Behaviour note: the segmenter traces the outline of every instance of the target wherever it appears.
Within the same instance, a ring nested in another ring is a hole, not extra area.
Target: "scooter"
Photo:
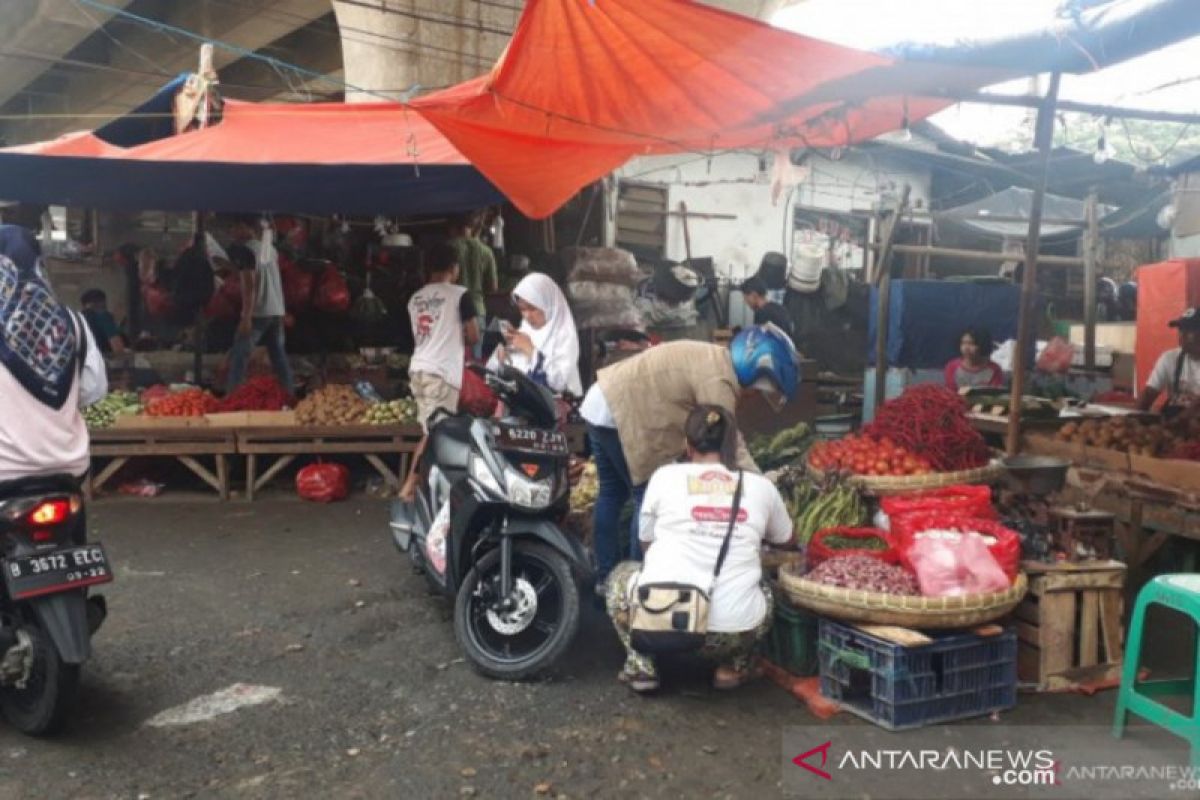
[[[456,638],[473,667],[486,676],[507,680],[523,680],[544,671],[566,652],[579,628],[581,582],[591,583],[591,557],[578,539],[564,533],[557,523],[569,508],[568,453],[567,439],[558,429],[553,394],[508,365],[495,372],[471,365],[503,402],[508,413],[498,420],[448,415],[433,419],[426,454],[426,476],[413,503],[394,502],[390,526],[393,540],[439,593],[455,598],[454,619]]]
[[[91,656],[91,638],[108,614],[103,596],[88,594],[88,587],[113,581],[113,574],[102,545],[87,542],[84,506],[75,478],[64,476],[16,481],[0,486],[0,570],[4,574],[0,594],[0,714],[18,730],[33,736],[49,735],[62,728],[77,692],[81,666]]]

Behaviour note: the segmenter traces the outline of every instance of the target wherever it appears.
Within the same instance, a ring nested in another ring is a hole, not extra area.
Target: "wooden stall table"
[[[422,436],[421,426],[414,424],[400,425],[368,425],[269,427],[237,429],[236,434],[237,451],[246,457],[246,500],[253,501],[255,493],[301,455],[317,456],[350,455],[362,456],[383,478],[389,487],[398,491],[407,472],[410,457],[416,450]],[[274,457],[273,461],[260,476],[258,472],[259,456]],[[389,456],[398,456],[398,467],[394,472],[384,460]]]
[[[222,500],[229,499],[230,487],[228,457],[237,452],[236,436],[232,429],[201,425],[174,427],[159,424],[147,427],[124,426],[90,431],[90,456],[113,459],[93,476],[90,471],[84,482],[85,493],[89,498],[132,458],[147,457],[169,457],[177,460],[219,493]],[[215,463],[215,474],[197,459],[211,455]]]

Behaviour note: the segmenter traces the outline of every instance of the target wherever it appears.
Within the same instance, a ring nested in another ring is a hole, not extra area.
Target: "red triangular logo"
[[[807,770],[818,776],[827,780],[832,780],[831,774],[827,772],[822,768],[826,766],[828,759],[828,752],[831,745],[831,740],[793,758],[792,763],[799,767]],[[819,768],[807,763],[807,759],[819,753],[821,757],[821,763]]]

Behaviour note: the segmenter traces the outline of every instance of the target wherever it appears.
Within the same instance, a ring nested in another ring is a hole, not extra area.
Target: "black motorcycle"
[[[81,666],[91,655],[91,637],[107,616],[103,596],[88,596],[88,587],[112,581],[113,577],[102,546],[87,542],[83,500],[76,481],[68,476],[22,480],[0,485],[0,568],[3,572],[3,589],[0,593],[0,713],[12,725],[28,735],[48,735],[61,728],[77,692]]]
[[[590,580],[591,562],[580,540],[564,533],[556,522],[567,512],[569,497],[569,452],[565,436],[557,430],[554,395],[511,367],[502,367],[498,373],[474,367],[507,407],[506,417],[497,420],[448,415],[434,419],[425,456],[425,477],[414,503],[394,503],[390,531],[399,550],[405,551],[438,592],[455,597],[455,634],[468,659],[481,674],[496,678],[519,681],[542,671],[564,654],[578,630],[580,610],[580,581]]]

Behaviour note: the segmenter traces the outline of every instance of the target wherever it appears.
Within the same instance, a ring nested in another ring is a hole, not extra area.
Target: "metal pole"
[[[1097,279],[1098,222],[1097,217],[1097,193],[1093,190],[1087,197],[1085,209],[1086,227],[1083,238],[1084,277],[1085,369],[1095,370],[1097,309],[1096,287]]]
[[[876,318],[875,379],[873,398],[874,409],[878,409],[884,401],[886,394],[886,383],[888,363],[887,356],[887,343],[890,314],[891,271],[888,263],[895,234],[900,219],[906,208],[912,187],[906,183],[903,188],[897,208],[885,224],[876,267],[876,280],[878,284],[878,297]]]
[[[1025,266],[1021,288],[1017,346],[1013,359],[1014,371],[1011,392],[1006,448],[1008,455],[1016,455],[1020,444],[1020,413],[1027,369],[1026,358],[1034,334],[1037,269],[1042,217],[1054,128],[1056,102],[1062,73],[1054,72],[1051,76],[1048,92],[1038,111],[1035,127],[1035,140],[1039,153],[1039,176],[1032,200],[1027,241],[1025,249]]]

